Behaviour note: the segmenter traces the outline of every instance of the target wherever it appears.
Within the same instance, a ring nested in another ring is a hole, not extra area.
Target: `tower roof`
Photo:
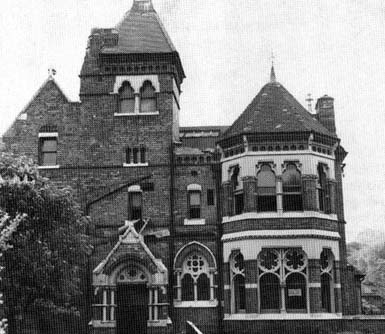
[[[119,36],[117,46],[103,49],[103,53],[168,53],[177,52],[161,21],[152,4],[152,0],[134,0],[132,7],[124,16],[120,23],[116,26]]]
[[[336,138],[336,135],[327,130],[322,124],[315,119],[315,116],[308,112],[288,91],[283,85],[276,81],[274,67],[272,66],[270,82],[265,85],[256,96],[241,115],[223,135],[222,140],[242,134],[259,133],[282,133],[305,132],[312,132],[327,136]]]

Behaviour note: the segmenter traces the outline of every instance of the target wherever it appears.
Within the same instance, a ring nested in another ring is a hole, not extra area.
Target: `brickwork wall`
[[[229,233],[245,231],[252,230],[267,230],[290,229],[318,229],[337,232],[338,230],[338,224],[336,221],[318,218],[311,218],[306,217],[302,218],[283,218],[249,219],[240,220],[223,224],[224,233]]]

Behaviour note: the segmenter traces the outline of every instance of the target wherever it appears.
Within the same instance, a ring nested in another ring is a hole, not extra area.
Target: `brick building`
[[[270,80],[231,127],[179,127],[179,99],[185,75],[180,57],[149,0],[134,0],[133,6],[115,28],[92,29],[80,75],[80,102],[70,102],[51,75],[2,138],[8,150],[29,155],[38,161],[42,173],[60,185],[69,185],[75,189],[77,197],[87,215],[91,217],[94,252],[90,260],[93,298],[89,320],[92,333],[178,333],[193,330],[188,321],[207,333],[289,332],[300,328],[302,333],[330,327],[330,332],[356,326],[345,317],[361,313],[359,276],[347,264],[341,175],[345,152],[336,133],[333,99],[326,95],[318,99],[315,114],[309,113],[277,80],[272,67]]]

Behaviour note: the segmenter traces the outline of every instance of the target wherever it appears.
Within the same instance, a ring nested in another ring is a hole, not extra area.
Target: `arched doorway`
[[[117,301],[116,318],[116,322],[117,334],[125,334],[129,333],[142,334],[147,334],[147,323],[149,319],[149,288],[148,290],[149,277],[147,273],[141,268],[135,265],[128,265],[121,270],[117,275],[116,280]]]

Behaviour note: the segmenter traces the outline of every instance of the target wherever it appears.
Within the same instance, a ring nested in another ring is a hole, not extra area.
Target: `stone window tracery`
[[[174,266],[175,274],[175,281],[176,297],[175,301],[176,305],[185,302],[194,302],[189,304],[191,306],[198,305],[196,306],[202,305],[202,302],[215,302],[215,283],[214,278],[216,272],[215,261],[210,251],[197,243],[191,243],[178,252],[176,257]]]
[[[259,303],[261,312],[305,312],[308,310],[307,295],[307,257],[304,251],[300,249],[290,248],[292,249],[265,249],[261,251],[258,257],[259,281]]]
[[[208,277],[208,264],[206,259],[202,255],[198,253],[194,253],[187,258],[184,262],[183,267],[183,271],[181,275],[182,283],[181,290],[182,288],[182,300],[189,301],[210,300],[210,283]]]

